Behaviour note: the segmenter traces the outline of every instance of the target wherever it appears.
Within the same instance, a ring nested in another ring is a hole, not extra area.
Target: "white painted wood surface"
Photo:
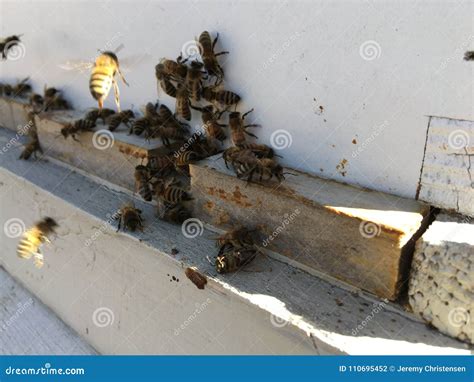
[[[73,330],[62,321],[36,297],[17,282],[0,266],[0,355],[43,355],[48,354],[63,355],[67,354],[76,355],[96,354],[95,350],[88,344]]]

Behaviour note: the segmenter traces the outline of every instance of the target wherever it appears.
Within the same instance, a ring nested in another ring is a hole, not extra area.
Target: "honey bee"
[[[154,156],[148,156],[148,161],[146,166],[151,176],[162,177],[169,175],[174,169],[174,165],[172,159],[168,155]]]
[[[254,241],[252,235],[255,230],[251,230],[244,227],[239,227],[227,232],[216,239],[216,245],[221,248],[224,246],[228,246],[230,245],[235,248],[239,248],[254,245]]]
[[[13,86],[9,84],[5,84],[3,85],[2,86],[2,94],[9,97],[10,96],[12,95],[13,91]]]
[[[143,132],[148,131],[151,125],[151,123],[150,119],[146,117],[135,119],[131,125],[129,133],[130,134],[133,132],[134,135],[140,136]]]
[[[204,289],[204,288],[207,283],[207,278],[203,274],[198,271],[196,267],[189,267],[185,269],[185,274],[188,279],[199,289]]]
[[[229,168],[228,166],[229,162],[232,165],[237,162],[254,162],[257,158],[252,151],[248,149],[244,149],[240,147],[234,147],[230,147],[223,151],[223,157],[226,167]]]
[[[178,154],[175,159],[176,166],[180,167],[189,165],[191,163],[200,159],[201,159],[200,155],[197,152],[193,151],[185,151]]]
[[[149,182],[151,178],[147,167],[142,165],[136,166],[134,175],[135,181],[135,191],[139,190],[138,191],[144,200],[148,201],[152,201],[152,191]]]
[[[14,97],[18,97],[22,98],[27,96],[28,94],[32,92],[32,88],[30,84],[28,84],[29,78],[29,76],[16,84],[12,89],[13,98]]]
[[[107,118],[108,118],[113,115],[116,114],[114,110],[107,108],[103,108],[102,110],[96,109],[98,108],[93,108],[88,112],[84,118],[84,119],[95,122],[96,124],[97,120],[101,119],[103,123],[105,123]]]
[[[193,108],[202,112],[201,116],[205,131],[210,138],[215,139],[222,142],[227,138],[226,134],[223,129],[226,125],[219,123],[219,120],[225,111],[214,111],[213,105],[209,105],[202,108],[195,107]]]
[[[34,263],[37,268],[41,268],[44,263],[44,257],[40,250],[43,243],[50,243],[49,236],[55,232],[54,230],[58,225],[55,220],[49,217],[46,217],[38,222],[24,233],[17,248],[17,254],[20,258],[29,259],[33,256],[34,258]]]
[[[170,181],[166,182],[160,179],[154,183],[154,190],[156,195],[158,199],[164,202],[167,207],[176,205],[184,201],[189,201],[193,199],[185,190],[181,188],[179,183],[173,179]]]
[[[109,51],[105,51],[95,60],[95,64],[92,71],[89,85],[91,94],[98,102],[98,106],[99,110],[102,110],[104,101],[107,97],[112,87],[114,88],[115,100],[118,112],[120,112],[120,98],[119,88],[115,76],[118,74],[124,83],[129,86],[120,69],[118,57],[115,53]]]
[[[189,93],[187,87],[183,84],[178,84],[176,95],[176,109],[175,111],[177,116],[181,116],[184,120],[191,121],[191,110],[190,106]]]
[[[231,112],[229,115],[229,126],[231,130],[231,138],[234,145],[238,146],[242,144],[246,143],[246,139],[245,134],[246,134],[255,138],[258,139],[255,135],[245,130],[250,127],[257,127],[261,126],[257,124],[252,124],[244,125],[244,121],[246,116],[254,110],[252,109],[241,116],[240,112]]]
[[[172,127],[156,126],[149,130],[150,132],[149,136],[147,136],[148,139],[157,137],[161,138],[162,141],[165,146],[170,146],[170,140],[181,141],[186,141],[186,136],[184,130],[178,130]]]
[[[95,126],[95,122],[94,122],[90,120],[83,119],[79,119],[74,122],[75,123],[70,123],[65,126],[61,129],[61,134],[62,134],[65,139],[69,136],[70,136],[75,140],[77,141],[75,135],[81,131],[88,131],[92,130]]]
[[[21,43],[21,39],[19,38],[23,35],[15,35],[7,37],[0,42],[0,50],[2,55],[2,59],[5,60],[8,58],[8,51]]]
[[[44,99],[41,95],[36,93],[32,93],[29,98],[29,103],[35,111],[40,111],[43,107],[44,103]]]
[[[246,178],[248,182],[252,181],[254,175],[259,175],[259,180],[261,181],[265,178],[268,180],[272,179],[274,175],[280,183],[284,178],[285,180],[283,169],[283,167],[277,163],[274,159],[266,158],[262,158],[262,159],[234,161],[233,166],[235,171],[238,178]]]
[[[238,145],[239,148],[245,150],[249,150],[253,152],[257,158],[272,158],[276,156],[280,157],[281,156],[275,154],[273,149],[270,147],[266,145],[262,144],[250,143],[246,143],[246,142]]]
[[[107,118],[107,122],[109,130],[111,131],[115,131],[121,123],[131,126],[130,124],[131,120],[136,116],[132,110],[125,110],[118,113],[115,113]],[[107,109],[103,109],[102,111],[106,110]]]
[[[45,85],[44,96],[44,106],[45,104],[44,111],[51,110],[65,110],[72,109],[70,105],[62,96],[61,91],[53,87],[47,88]]]
[[[253,261],[260,252],[254,247],[247,247],[235,248],[230,245],[226,245],[221,248],[215,262],[216,271],[222,274],[236,271]]]
[[[203,65],[200,61],[192,61],[189,70],[188,68],[185,84],[191,97],[191,101],[197,102],[201,99],[202,80],[205,79],[203,74],[207,73],[202,71]]]
[[[237,94],[228,90],[218,89],[215,86],[211,87],[203,87],[202,92],[202,97],[209,102],[222,107],[237,105],[239,101],[240,103],[241,97]]]
[[[166,94],[174,98],[176,97],[176,88],[170,80],[181,82],[186,78],[187,72],[187,66],[181,61],[181,56],[175,61],[166,59],[162,59],[159,64],[155,65],[155,73],[158,83],[165,93]]]
[[[178,224],[182,224],[183,222],[191,217],[189,210],[180,203],[173,206],[166,205],[162,201],[158,200],[157,209],[158,207],[158,217],[163,220],[172,223]]]
[[[183,132],[188,131],[189,127],[187,124],[182,123],[176,119],[171,111],[166,105],[162,104],[161,104],[158,111],[159,116],[163,126],[173,128],[178,130],[182,130]]]
[[[117,233],[123,226],[123,230],[127,229],[134,232],[138,229],[143,230],[143,221],[141,216],[142,210],[135,208],[134,203],[127,203],[121,207],[117,215],[116,219],[118,222]]]
[[[464,60],[469,61],[473,61],[474,59],[474,51],[467,51],[464,56]]]
[[[208,31],[203,31],[199,37],[199,45],[200,54],[204,63],[204,66],[207,72],[211,76],[216,77],[216,85],[223,81],[224,74],[223,70],[218,61],[217,57],[221,55],[227,54],[230,52],[224,51],[219,53],[215,53],[214,49],[220,35],[217,33],[216,37],[212,43],[211,37]]]

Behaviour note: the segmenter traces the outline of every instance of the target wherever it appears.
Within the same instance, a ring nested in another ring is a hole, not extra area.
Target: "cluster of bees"
[[[117,54],[103,51],[95,61],[89,83],[91,95],[98,103],[98,107],[88,111],[84,117],[66,125],[61,130],[61,135],[77,140],[75,136],[83,131],[92,131],[100,120],[111,131],[115,131],[122,125],[127,127],[128,133],[143,137],[147,140],[160,138],[165,150],[147,157],[147,163],[136,166],[134,174],[136,192],[147,202],[155,200],[157,204],[157,216],[165,221],[181,224],[191,217],[189,204],[193,199],[187,188],[189,164],[221,152],[227,167],[229,163],[239,179],[251,181],[258,177],[260,181],[275,178],[280,182],[284,177],[283,168],[277,163],[273,149],[268,146],[247,141],[247,136],[258,137],[247,129],[261,126],[245,121],[253,109],[242,114],[237,109],[241,97],[234,92],[224,88],[224,71],[217,58],[229,52],[215,52],[218,34],[213,41],[209,32],[203,31],[197,42],[201,59],[179,57],[175,60],[164,58],[154,67],[159,90],[175,99],[174,113],[165,103],[149,102],[144,108],[143,115],[138,116],[132,109],[121,110],[118,85],[115,76],[120,76],[123,82],[128,85],[120,69]],[[251,262],[259,253],[253,238],[255,231],[240,227],[217,238],[219,249],[215,262],[216,272],[223,273],[232,272]],[[43,95],[33,93],[26,79],[14,86],[0,85],[1,94],[28,97],[33,110],[32,116],[42,111],[68,109],[69,105],[56,88],[45,88]],[[116,217],[118,221],[118,230],[143,230],[142,212],[132,202],[120,208]],[[23,240],[18,250],[21,257],[28,257],[26,252],[39,253],[39,246],[51,231],[46,220],[36,224],[36,239]],[[22,159],[28,159],[33,153],[42,152],[37,133],[22,155]],[[202,130],[192,133],[188,123],[191,119],[192,110],[199,111],[202,122]],[[113,88],[117,111],[103,107],[103,103]],[[189,268],[185,274],[192,280],[202,280],[203,276]],[[223,151],[223,144],[228,135],[229,129],[232,146]]]

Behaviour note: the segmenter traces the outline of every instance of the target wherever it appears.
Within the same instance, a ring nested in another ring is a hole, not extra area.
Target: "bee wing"
[[[75,59],[77,60],[69,60],[65,62],[58,65],[58,67],[64,70],[69,71],[81,72],[82,73],[85,71],[89,71],[93,68],[94,64],[93,62],[79,59]]]
[[[119,58],[119,61],[120,69],[126,73],[137,67],[142,64],[151,59],[151,55],[146,53],[142,54],[129,55],[122,58]]]

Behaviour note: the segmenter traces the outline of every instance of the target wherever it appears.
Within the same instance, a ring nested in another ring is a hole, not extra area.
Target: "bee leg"
[[[224,52],[220,52],[216,54],[215,53],[215,57],[222,55],[229,54],[229,52],[227,51],[222,51]]]
[[[120,95],[119,88],[117,83],[114,78],[113,83],[115,98],[115,102],[117,106],[117,109],[119,113],[121,112],[120,107],[120,98],[119,100]]]
[[[255,110],[253,108],[251,109],[242,115],[242,120],[244,120],[248,114],[249,114]]]
[[[118,69],[118,73],[121,78],[122,81],[128,86],[129,86],[128,82],[126,81],[119,67]]]
[[[118,222],[118,226],[116,232],[118,232],[120,230],[122,221],[122,217],[120,216],[119,215]]]

